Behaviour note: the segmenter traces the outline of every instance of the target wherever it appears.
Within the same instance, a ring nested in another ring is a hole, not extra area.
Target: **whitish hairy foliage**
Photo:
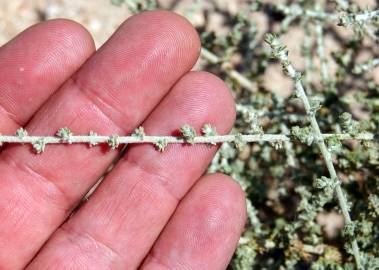
[[[293,0],[278,5],[262,1],[242,1],[241,13],[233,14],[218,5],[216,0],[211,8],[201,0],[188,7],[184,13],[191,20],[194,15],[201,16],[203,8],[223,16],[230,31],[222,37],[208,31],[208,24],[201,27],[203,68],[218,74],[230,86],[237,103],[237,119],[231,134],[219,135],[212,123],[206,123],[201,127],[192,127],[189,122],[178,128],[180,136],[159,136],[148,134],[143,127],[139,127],[131,134],[98,134],[94,131],[89,131],[88,135],[76,135],[67,127],[59,129],[55,136],[32,136],[23,128],[18,129],[15,135],[0,135],[0,144],[7,143],[31,144],[37,154],[47,150],[49,144],[87,144],[93,147],[99,144],[108,145],[110,149],[119,149],[121,145],[142,143],[154,145],[157,150],[163,152],[174,143],[220,145],[220,149],[210,165],[208,172],[222,172],[230,175],[241,184],[246,193],[249,221],[229,268],[238,270],[265,269],[379,269],[379,156],[378,151],[379,115],[379,86],[373,77],[373,70],[378,67],[379,21],[378,2],[373,10],[365,10],[350,1],[340,0],[322,2],[310,0]],[[265,81],[271,78],[266,69],[271,64],[280,64],[285,75],[293,80],[293,94],[287,98],[274,94],[276,89],[268,89]],[[304,30],[304,40],[295,41],[300,47],[304,70],[296,69],[291,62],[291,52],[283,42],[282,35],[292,30],[292,26]],[[153,0],[115,0],[114,4],[127,6],[131,12],[136,13],[148,9],[160,8],[159,3]],[[343,216],[344,224],[331,233],[324,225],[323,216]],[[277,33],[266,33],[263,38],[255,20],[257,13],[266,17],[268,29],[277,29]],[[369,56],[367,61],[357,62],[363,49]],[[339,45],[327,50],[325,44],[327,39]],[[340,35],[349,28],[353,35]]]

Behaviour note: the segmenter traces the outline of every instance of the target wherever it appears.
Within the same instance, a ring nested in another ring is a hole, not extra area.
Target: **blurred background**
[[[4,0],[0,0],[0,45],[3,44],[19,32],[29,26],[42,20],[57,18],[66,18],[74,20],[84,25],[93,35],[97,46],[103,44],[119,25],[123,21],[131,14],[125,6],[120,7],[111,3],[111,0],[32,0],[14,0],[10,1]],[[194,5],[198,5],[204,10],[210,11],[212,6],[236,14],[244,1],[230,1],[226,0],[210,1],[182,0],[162,0],[158,1],[161,8],[173,10],[182,14],[186,13],[189,14]],[[200,13],[193,15],[193,21],[199,26],[204,23],[204,16]],[[210,15],[213,24],[222,23],[222,15],[207,14],[206,16]]]

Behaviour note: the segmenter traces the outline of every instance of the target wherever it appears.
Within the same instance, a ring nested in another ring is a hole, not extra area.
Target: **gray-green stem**
[[[319,56],[321,69],[321,74],[322,82],[324,85],[328,83],[329,79],[328,65],[326,56],[325,52],[323,32],[323,26],[320,21],[317,21],[315,28],[317,40],[317,51]]]
[[[233,79],[238,82],[241,86],[247,90],[252,92],[256,92],[257,90],[257,85],[247,78],[242,74],[234,69],[230,68],[230,64],[226,63],[222,63],[221,59],[216,55],[208,50],[202,47],[201,50],[201,57],[207,61],[212,64],[220,64],[221,62],[220,68],[224,71]]]
[[[70,136],[68,142],[63,142],[60,137],[50,136],[29,136],[21,137],[17,136],[1,135],[0,138],[0,143],[34,143],[43,140],[45,144],[72,144],[85,143],[92,144],[107,143],[111,136],[97,135],[76,135]],[[259,142],[292,141],[293,139],[290,135],[282,134],[256,134],[236,135],[230,134],[228,135],[204,136],[198,136],[194,137],[194,144],[208,144],[215,143],[234,142],[237,136],[247,142]],[[167,136],[152,136],[144,135],[143,139],[136,136],[117,136],[118,144],[127,144],[156,143],[160,140],[164,140],[168,143],[188,143],[183,137]],[[374,135],[370,133],[363,133],[353,136],[346,133],[339,133],[337,134],[332,133],[328,134],[320,134],[321,138],[326,139],[334,136],[340,140],[374,140]]]
[[[286,47],[282,45],[278,38],[274,34],[269,34],[266,38],[267,43],[271,46],[275,57],[282,63],[284,71],[289,77],[293,79],[295,84],[296,96],[301,99],[309,119],[312,128],[317,139],[316,142],[322,154],[325,163],[330,175],[331,179],[341,182],[337,175],[333,162],[331,153],[329,152],[317,121],[315,115],[315,113],[312,109],[301,80],[301,74],[297,71],[295,69],[289,61],[288,56],[288,51]],[[335,190],[341,211],[347,225],[352,222],[348,209],[347,200],[340,185],[336,185]],[[358,269],[361,269],[360,254],[358,244],[356,240],[353,238],[351,242],[352,246],[353,254]]]

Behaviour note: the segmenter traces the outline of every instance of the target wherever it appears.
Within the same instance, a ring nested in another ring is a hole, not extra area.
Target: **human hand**
[[[5,146],[0,155],[0,269],[163,269],[225,269],[234,251],[245,221],[245,199],[240,187],[229,177],[219,174],[202,176],[218,146],[170,144],[163,153],[157,152],[151,144],[129,146],[125,154],[85,204],[71,216],[70,214],[80,200],[103,173],[118,153],[100,146],[90,148],[86,145],[50,145],[42,155],[35,155],[27,145]],[[0,129],[3,134],[12,134],[21,126],[25,126],[31,135],[52,135],[61,127],[68,126],[76,134],[85,134],[92,130],[100,134],[129,134],[141,124],[147,134],[170,135],[186,122],[199,130],[204,123],[212,123],[221,135],[231,130],[235,116],[234,101],[225,84],[213,75],[203,72],[189,72],[199,56],[200,45],[197,33],[187,21],[175,14],[162,11],[141,13],[126,21],[97,53],[89,33],[76,23],[65,20],[54,20],[41,23],[28,29],[0,49]]]

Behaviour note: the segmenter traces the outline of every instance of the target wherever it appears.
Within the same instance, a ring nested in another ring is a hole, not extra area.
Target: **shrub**
[[[379,86],[374,77],[375,68],[379,66],[378,46],[379,42],[379,3],[372,10],[366,10],[347,0],[333,0],[324,4],[311,0],[295,0],[277,4],[266,1],[246,1],[242,3],[243,11],[233,14],[209,1],[213,7],[213,11],[222,14],[230,31],[223,36],[207,30],[206,24],[198,28],[203,44],[201,53],[203,68],[217,74],[227,82],[235,97],[238,117],[231,135],[218,135],[213,123],[205,124],[200,135],[188,124],[178,128],[183,136],[177,137],[146,134],[141,126],[130,136],[103,136],[92,132],[87,136],[76,136],[66,127],[60,129],[55,137],[28,136],[26,129],[19,129],[14,136],[1,136],[0,141],[11,143],[31,143],[38,154],[42,153],[48,143],[88,143],[93,146],[99,143],[106,143],[113,149],[124,143],[154,143],[160,152],[170,143],[220,143],[221,147],[209,167],[208,172],[221,172],[231,175],[246,191],[249,221],[229,268],[239,270],[264,269],[379,269],[379,156],[378,147],[379,115]],[[293,90],[291,95],[282,95],[265,84],[270,66],[281,65],[284,74],[292,80]],[[282,41],[294,29],[301,29],[303,36],[299,41],[301,56],[297,61],[301,63],[298,69],[291,62],[291,52]],[[127,6],[133,13],[161,7],[158,2],[151,0],[112,0],[114,4]],[[202,8],[203,2],[197,1],[183,12],[190,20],[194,14],[205,12]],[[263,36],[254,15],[264,15],[267,21],[268,31]],[[331,218],[344,221],[339,227]],[[364,51],[367,61],[359,60]],[[334,46],[326,46],[329,41]]]

